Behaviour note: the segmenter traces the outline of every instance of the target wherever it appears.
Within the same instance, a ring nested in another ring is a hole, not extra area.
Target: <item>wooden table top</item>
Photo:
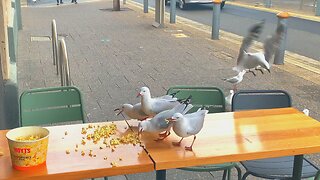
[[[81,132],[82,127],[88,127],[88,124],[79,124],[75,125],[55,126],[47,128],[50,130],[48,152],[46,166],[42,166],[32,170],[23,171],[19,171],[12,168],[11,160],[7,140],[5,136],[7,130],[0,131],[0,150],[5,154],[0,157],[0,179],[17,179],[21,178],[28,179],[56,179],[60,178],[75,179],[79,179],[95,177],[111,176],[123,174],[128,174],[152,171],[154,170],[154,165],[143,148],[138,145],[126,144],[117,145],[115,151],[113,152],[103,144],[103,140],[95,144],[91,141],[86,140],[86,144],[82,146],[81,141],[84,136]],[[117,126],[117,136],[121,136],[133,131],[131,130],[123,120],[114,122]],[[111,123],[90,123],[93,125],[105,125]],[[97,157],[89,157],[88,155],[91,149],[93,154]],[[117,166],[112,168],[111,162],[116,162]],[[82,149],[87,154],[84,156],[81,155]],[[75,152],[76,143],[78,146],[78,152]],[[66,150],[70,150],[70,154],[66,154]],[[99,149],[101,145],[104,149]],[[65,131],[67,131],[67,135],[65,135]],[[107,156],[107,160],[103,159]]]
[[[200,133],[198,134],[193,147],[193,151],[187,151],[183,148],[190,145],[193,139],[192,136],[184,139],[181,144],[181,147],[176,147],[171,144],[174,141],[179,141],[180,137],[176,136],[172,130],[170,137],[160,142],[154,142],[158,135],[142,132],[141,140],[156,165],[156,170],[160,170],[199,165],[241,161],[246,160],[293,155],[306,154],[320,152],[320,122],[307,116],[293,108],[280,108],[282,109],[256,110],[250,111],[208,114],[205,119],[204,126]],[[137,121],[128,121],[136,132]]]

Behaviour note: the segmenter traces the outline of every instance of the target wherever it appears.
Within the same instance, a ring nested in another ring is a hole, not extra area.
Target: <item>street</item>
[[[221,12],[221,17],[220,21],[222,30],[236,34],[241,36],[245,36],[249,27],[255,23],[260,21],[264,19],[266,22],[265,27],[259,40],[261,43],[269,35],[274,32],[277,22],[277,18],[275,14],[267,12],[259,11],[231,5],[229,6],[227,2],[225,6]],[[318,51],[318,45],[320,41],[320,23],[313,21],[305,20],[293,17],[289,17],[288,21],[287,50],[320,61],[320,51]],[[212,20],[212,4],[193,4],[188,6],[186,10],[180,10],[177,6],[177,15],[203,24],[211,26]],[[149,2],[149,6],[154,7],[154,0]],[[166,12],[170,12],[170,7],[166,5]],[[142,3],[142,0],[134,0],[137,2]]]

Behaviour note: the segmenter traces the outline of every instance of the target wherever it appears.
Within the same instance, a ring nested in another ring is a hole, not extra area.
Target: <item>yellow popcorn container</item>
[[[29,169],[32,167],[41,166],[39,165],[45,164],[46,160],[48,143],[49,132],[46,128],[34,126],[27,127],[22,127],[13,129],[6,133],[6,138],[7,136],[10,151],[12,164],[15,169],[22,170]]]

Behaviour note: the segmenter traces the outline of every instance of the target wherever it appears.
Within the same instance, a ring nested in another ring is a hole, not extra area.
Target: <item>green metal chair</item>
[[[250,110],[257,109],[268,109],[277,108],[292,107],[291,97],[286,91],[278,90],[240,90],[234,94],[232,101],[232,111]],[[250,175],[261,178],[268,179],[279,179],[283,180],[292,179],[292,173],[293,169],[294,157],[292,156],[284,156],[286,157],[271,158],[254,160],[240,161],[246,170],[242,178],[244,180]],[[306,158],[303,158],[302,173],[302,178],[307,178],[314,177],[319,178],[318,167]]]
[[[64,122],[81,121],[84,123],[86,122],[85,114],[83,108],[82,96],[80,90],[73,86],[62,86],[60,87],[56,87],[42,88],[27,90],[22,93],[20,97],[20,125],[23,126],[40,125],[56,123]],[[104,180],[108,180],[108,177],[104,177]],[[94,178],[91,179],[94,180]]]
[[[43,88],[27,90],[22,93],[20,97],[20,126],[40,125],[56,123],[74,121],[78,121],[87,122],[84,114],[81,93],[79,89],[75,87],[69,86],[65,86],[63,87],[57,87]]]
[[[205,87],[183,86],[176,86],[174,87],[170,87],[166,94],[171,94],[176,93],[175,97],[182,99],[192,96],[191,103],[194,107],[188,112],[195,112],[199,108],[204,106],[211,113],[225,112],[225,98],[223,92],[219,88],[215,87]],[[224,170],[223,175],[223,180],[227,179],[229,180],[231,175],[231,169],[236,168],[238,175],[238,179],[241,180],[241,170],[235,161],[230,163],[216,164],[201,166],[194,166],[192,167],[178,168],[183,170],[201,172],[220,171]]]

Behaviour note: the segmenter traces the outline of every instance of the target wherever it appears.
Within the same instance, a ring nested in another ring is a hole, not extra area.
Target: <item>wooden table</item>
[[[50,132],[49,147],[47,161],[47,165],[32,171],[17,171],[12,168],[8,146],[5,136],[6,131],[0,131],[0,151],[4,151],[4,156],[0,156],[0,179],[44,179],[55,179],[62,178],[75,179],[118,175],[145,172],[157,170],[157,179],[165,179],[166,169],[185,167],[190,166],[221,163],[266,158],[295,155],[294,175],[294,179],[301,179],[301,167],[303,154],[315,153],[320,152],[320,123],[293,108],[284,108],[281,109],[246,111],[231,113],[224,113],[208,114],[206,117],[204,127],[197,136],[192,152],[184,150],[184,146],[189,146],[192,141],[192,137],[183,139],[181,147],[172,146],[171,142],[181,140],[173,132],[167,139],[161,142],[154,142],[157,136],[149,133],[142,133],[142,142],[145,147],[144,149],[139,146],[127,145],[121,145],[116,148],[115,152],[105,148],[100,150],[98,144],[88,143],[84,146],[81,145],[81,128],[89,125],[83,124],[49,127]],[[115,122],[119,128],[118,135],[126,134],[132,130],[136,131],[137,121],[128,121],[132,129],[128,129],[125,121],[119,121]],[[87,154],[89,150],[93,150],[97,157],[81,156],[79,152],[74,152],[75,144],[79,144],[79,150],[85,150]],[[110,164],[112,161],[116,161],[119,165],[113,168]],[[67,155],[65,149],[69,149],[71,153]],[[108,156],[108,161],[102,158]],[[66,130],[69,135],[64,135]],[[149,154],[149,156],[145,153],[145,149]],[[118,161],[120,157],[124,160]]]
[[[165,170],[168,169],[199,165],[212,164],[267,158],[295,155],[295,164],[294,175],[295,179],[301,179],[301,167],[303,154],[315,153],[320,152],[320,123],[293,108],[281,108],[283,109],[260,110],[224,113],[208,114],[205,120],[204,127],[198,135],[193,147],[193,152],[187,151],[183,148],[190,145],[192,141],[193,137],[185,138],[182,142],[181,147],[175,147],[170,143],[181,140],[172,132],[167,139],[161,142],[154,142],[157,136],[147,133],[142,133],[142,141],[146,149],[155,163],[155,167],[157,171],[157,179],[165,179]],[[128,121],[131,126],[136,127],[136,121]]]
[[[10,155],[7,140],[5,136],[7,130],[0,131],[0,151],[4,152],[4,156],[0,156],[0,179],[60,179],[79,179],[96,177],[111,176],[123,174],[128,174],[152,171],[154,170],[154,164],[146,153],[144,149],[138,145],[134,146],[132,144],[124,145],[118,145],[113,153],[110,148],[106,148],[102,141],[97,144],[87,141],[86,145],[81,145],[82,136],[81,131],[82,127],[88,127],[88,124],[78,124],[76,125],[69,125],[48,127],[50,133],[47,160],[46,165],[33,170],[19,171],[12,168]],[[114,123],[117,125],[118,129],[117,135],[120,136],[132,131],[128,127],[125,121],[118,121]],[[97,157],[92,157],[88,156],[90,149]],[[117,164],[116,168],[111,166],[110,162],[116,162]],[[102,125],[109,124],[111,123],[92,123],[93,126],[98,124]],[[82,149],[86,154],[85,156],[81,156]],[[76,143],[78,146],[78,152],[75,152]],[[66,154],[66,150],[70,150],[70,154]],[[104,149],[99,149],[101,145]],[[103,159],[107,156],[107,160]],[[122,161],[118,160],[122,157]],[[64,134],[67,130],[67,135]]]

